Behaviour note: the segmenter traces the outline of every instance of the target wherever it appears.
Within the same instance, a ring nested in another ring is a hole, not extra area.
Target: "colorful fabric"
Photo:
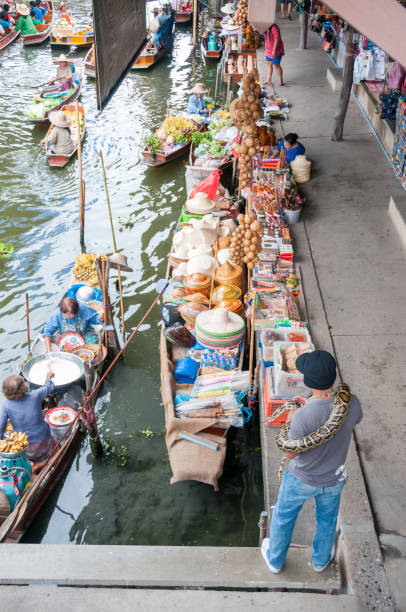
[[[266,56],[270,58],[275,58],[280,55],[284,55],[284,46],[282,41],[281,34],[279,27],[275,23],[271,28],[266,31],[264,35],[265,41],[265,48]],[[279,39],[274,53],[274,47],[276,39]]]

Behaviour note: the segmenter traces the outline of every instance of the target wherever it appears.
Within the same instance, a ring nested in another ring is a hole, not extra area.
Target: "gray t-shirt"
[[[346,457],[353,429],[362,419],[362,411],[360,403],[357,397],[352,395],[348,416],[338,433],[329,441],[314,449],[301,453],[289,462],[288,468],[289,472],[306,484],[317,487],[330,487],[335,485],[346,477],[345,466]],[[333,398],[324,400],[314,400],[310,398],[303,406],[294,413],[291,422],[289,438],[299,438],[319,428],[327,419],[333,407]]]

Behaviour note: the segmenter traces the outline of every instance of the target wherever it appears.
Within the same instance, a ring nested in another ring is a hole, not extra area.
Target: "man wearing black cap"
[[[320,446],[299,454],[286,453],[287,458],[291,460],[284,474],[280,488],[277,503],[273,511],[269,538],[263,540],[261,552],[268,567],[272,573],[279,573],[285,562],[297,516],[306,500],[314,497],[316,506],[316,532],[313,540],[312,555],[313,569],[318,572],[323,571],[334,557],[336,528],[341,493],[347,476],[345,469],[345,461],[354,427],[362,420],[362,412],[359,400],[352,394],[348,415],[338,432],[328,441]],[[333,407],[334,394],[333,385],[336,378],[336,363],[334,357],[327,351],[317,350],[310,353],[301,354],[296,361],[296,367],[304,376],[304,384],[312,390],[312,396],[307,400],[301,397],[294,399],[303,406],[292,416],[289,435],[290,439],[297,439],[314,431],[325,423]]]

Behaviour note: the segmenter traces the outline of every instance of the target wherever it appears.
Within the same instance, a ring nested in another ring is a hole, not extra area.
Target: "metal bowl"
[[[44,361],[51,357],[54,359],[62,361],[73,361],[80,369],[81,375],[76,379],[62,385],[55,385],[55,392],[58,394],[63,394],[73,385],[78,385],[85,388],[84,363],[79,357],[73,354],[62,352],[52,352],[37,356],[25,363],[21,371],[21,375],[26,379],[31,389],[35,389],[42,386],[31,381],[30,376],[30,371],[34,364]]]

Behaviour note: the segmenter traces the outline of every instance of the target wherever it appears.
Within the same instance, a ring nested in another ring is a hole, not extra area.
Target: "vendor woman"
[[[84,304],[80,304],[74,299],[70,297],[64,297],[61,301],[58,308],[54,311],[47,323],[45,325],[43,335],[47,351],[52,351],[52,338],[55,334],[58,335],[68,331],[76,332],[82,335],[93,325],[98,325],[102,324],[98,314],[95,310]]]
[[[11,423],[14,431],[26,433],[29,444],[26,450],[27,458],[35,464],[39,464],[47,460],[53,448],[53,444],[49,427],[42,412],[42,401],[55,390],[52,380],[55,374],[48,372],[44,386],[29,392],[27,383],[23,377],[18,375],[9,376],[3,381],[2,390],[6,399],[0,407],[0,439],[3,438],[8,419]],[[43,466],[37,465],[37,469]]]
[[[207,91],[202,83],[196,83],[191,92],[192,94],[189,99],[186,109],[186,113],[191,114],[205,114],[209,112],[205,106],[204,95],[207,94]]]
[[[279,157],[281,150],[284,149],[286,157],[286,162],[291,163],[295,159],[297,155],[302,155],[305,153],[305,149],[302,144],[298,140],[298,135],[294,133],[289,133],[280,141],[275,150],[271,156],[271,158]]]

